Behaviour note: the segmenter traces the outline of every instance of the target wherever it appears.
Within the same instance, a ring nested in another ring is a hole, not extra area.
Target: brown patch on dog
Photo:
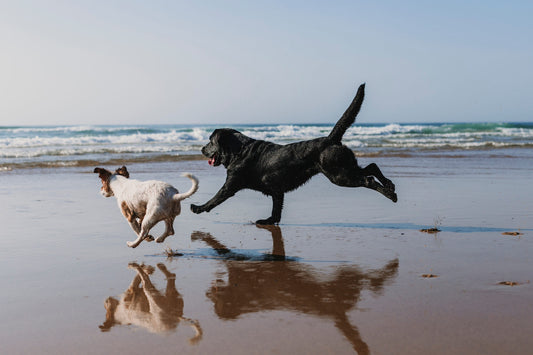
[[[103,168],[96,167],[93,172],[99,174],[100,179],[105,180],[106,180],[112,175],[111,172]]]
[[[132,222],[135,220],[135,216],[132,210],[130,209],[125,201],[124,200],[121,204],[121,209],[122,213],[126,219],[130,222]]]
[[[109,185],[109,180],[112,174],[111,172],[105,169],[97,167],[98,168],[95,168],[93,172],[99,174],[99,178],[100,178],[102,182],[102,186],[101,190],[105,192],[109,195],[113,195],[112,191]]]
[[[102,185],[103,185],[101,189],[107,193],[108,194],[113,195],[112,191],[109,184],[109,180],[102,180]]]
[[[123,177],[129,178],[129,173],[126,167],[127,166],[123,166],[117,169],[116,169],[115,173],[118,175],[125,176]]]

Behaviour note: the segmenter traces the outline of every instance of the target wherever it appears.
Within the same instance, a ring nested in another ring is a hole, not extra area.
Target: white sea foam
[[[143,155],[158,156],[176,156],[182,154],[200,153],[201,147],[207,143],[214,126],[86,126],[33,127],[0,127],[0,166],[8,166],[12,164],[48,162],[58,165],[64,161],[70,163],[87,159],[94,161],[104,161],[119,157],[123,159],[137,158]],[[355,125],[349,128],[343,138],[343,143],[360,154],[376,152],[383,154],[398,152],[408,149],[420,152],[440,150],[473,150],[480,149],[533,148],[533,124],[392,124],[381,125]],[[282,125],[244,125],[232,127],[253,138],[271,141],[282,144],[286,144],[328,135],[334,125],[313,125],[286,124]]]

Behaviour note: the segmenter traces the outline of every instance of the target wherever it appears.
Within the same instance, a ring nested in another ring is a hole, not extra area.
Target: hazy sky
[[[358,122],[532,121],[533,114],[533,1],[527,1],[322,1],[132,1],[74,1],[0,0],[0,125],[66,124],[225,123],[333,123],[343,113],[360,83],[367,82],[367,97]]]

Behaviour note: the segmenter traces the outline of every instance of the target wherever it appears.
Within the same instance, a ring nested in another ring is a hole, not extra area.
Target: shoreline
[[[167,164],[194,161],[204,161],[208,159],[201,154],[194,153],[173,155],[169,154],[146,154],[130,156],[114,157],[110,159],[104,160],[83,159],[79,160],[57,160],[37,161],[13,163],[0,163],[0,174],[7,172],[18,171],[30,171],[34,169],[46,170],[47,169],[79,169],[88,167],[156,164],[160,163]],[[356,157],[362,161],[369,159],[396,159],[400,162],[415,159],[429,159],[433,160],[460,159],[466,160],[475,159],[487,160],[500,159],[525,159],[529,158],[533,149],[512,147],[493,149],[491,146],[484,149],[473,149],[469,150],[459,149],[452,149],[444,150],[440,149],[432,150],[411,150],[411,149],[392,151],[366,151],[352,150]]]

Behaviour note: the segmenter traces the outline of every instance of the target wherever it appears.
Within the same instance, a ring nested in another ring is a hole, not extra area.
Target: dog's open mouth
[[[215,166],[216,162],[217,154],[215,154],[217,153],[213,154],[213,156],[209,158],[208,162],[210,166]]]

